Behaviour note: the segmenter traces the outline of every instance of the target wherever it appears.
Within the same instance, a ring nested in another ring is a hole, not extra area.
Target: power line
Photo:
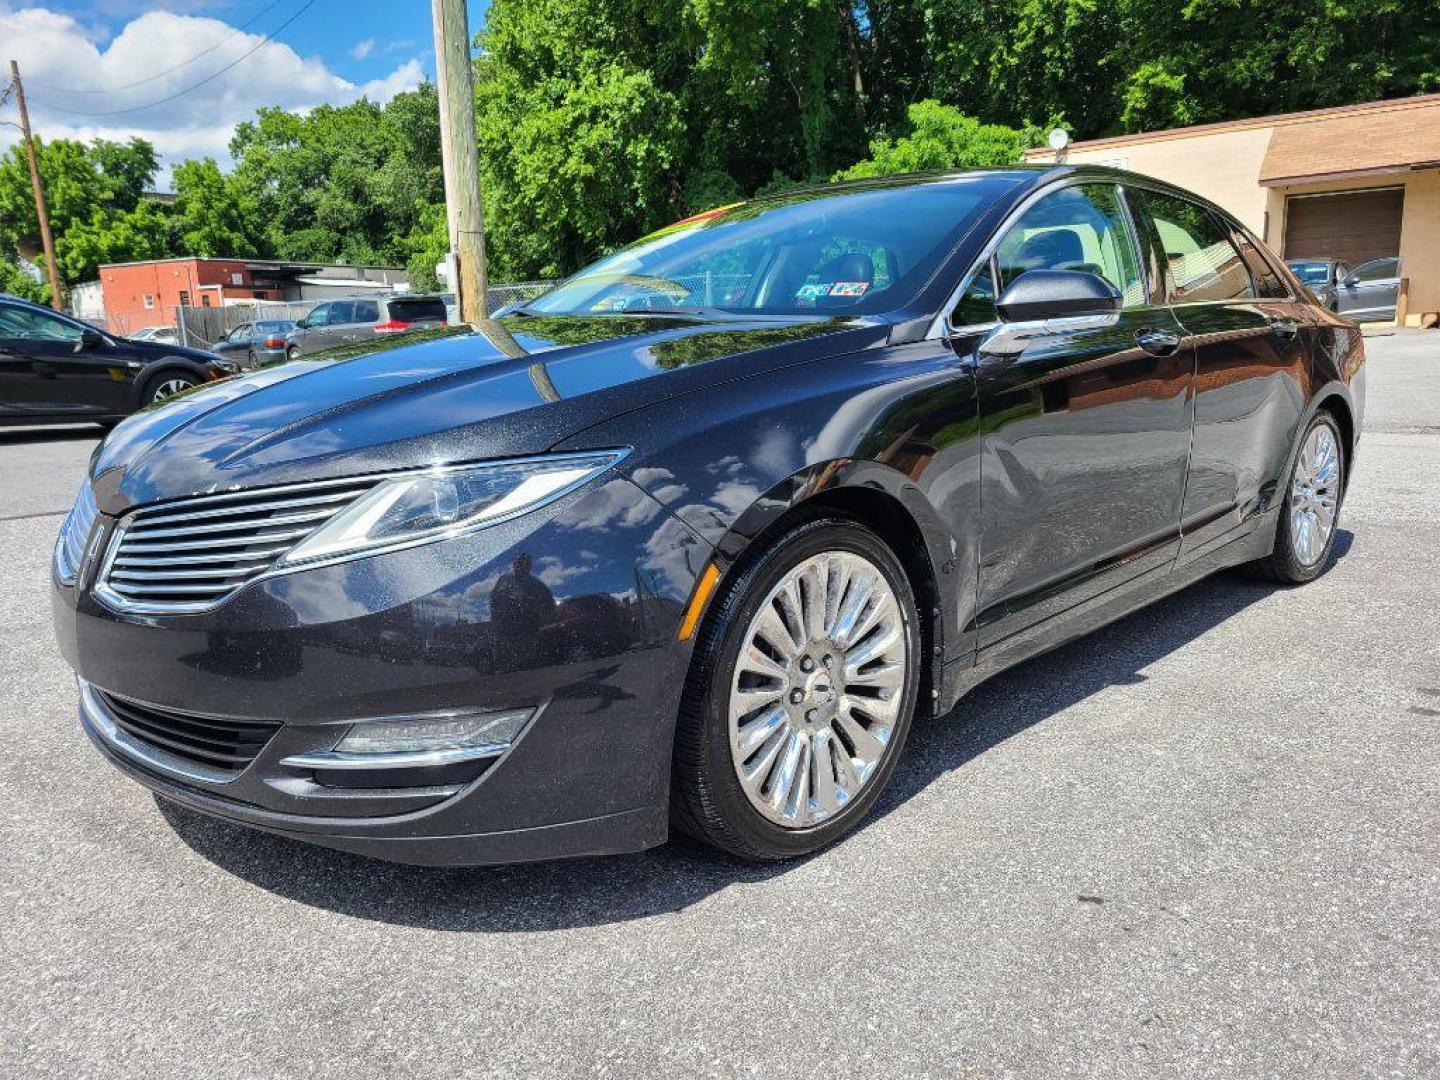
[[[29,80],[31,86],[54,90],[68,94],[112,94],[154,82],[191,64],[231,41],[279,4],[282,0],[272,0],[265,7],[245,22],[236,27],[227,35],[207,48],[171,67],[140,80],[109,88],[75,88],[41,82],[33,79]]]
[[[144,111],[177,99],[213,81],[239,64],[267,44],[314,4],[316,0],[308,0],[282,23],[262,38],[260,42],[233,61],[212,74],[169,95],[143,105],[116,110],[96,111],[64,108],[45,101],[35,102],[48,109],[62,114],[91,117],[108,117]]]

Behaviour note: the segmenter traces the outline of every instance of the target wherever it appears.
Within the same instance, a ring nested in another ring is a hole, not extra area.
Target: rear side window
[[[1203,207],[1179,198],[1143,190],[1135,192],[1152,220],[1169,269],[1172,301],[1178,303],[1233,300],[1255,297],[1255,290],[1245,263],[1217,220]]]
[[[1359,265],[1353,272],[1359,282],[1379,281],[1398,276],[1399,258],[1382,258]]]
[[[391,319],[403,322],[436,321],[444,323],[447,316],[445,303],[440,298],[414,298],[390,301],[388,305]]]
[[[378,302],[373,300],[361,300],[355,302],[354,322],[378,322],[380,317]]]

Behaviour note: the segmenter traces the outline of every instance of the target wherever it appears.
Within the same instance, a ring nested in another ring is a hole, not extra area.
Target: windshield
[[[678,222],[588,267],[527,306],[526,311],[549,314],[599,314],[702,309],[787,315],[872,313],[905,306],[932,275],[978,214],[1019,180],[1015,174],[995,173],[838,191],[805,192],[722,208]]]
[[[1287,264],[1300,280],[1307,286],[1323,286],[1329,284],[1329,264],[1323,261],[1292,261]]]

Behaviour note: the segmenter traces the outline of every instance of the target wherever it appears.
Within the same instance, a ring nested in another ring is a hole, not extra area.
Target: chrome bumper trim
[[[332,750],[305,753],[284,758],[279,764],[297,768],[323,770],[353,770],[437,766],[441,766],[502,756],[511,744],[506,743],[428,751],[411,751],[364,753],[349,753]]]
[[[240,773],[214,769],[185,760],[142,742],[119,728],[109,710],[90,684],[82,679],[77,678],[80,697],[80,711],[82,719],[113,750],[160,773],[181,779],[212,784],[227,784],[237,779]]]

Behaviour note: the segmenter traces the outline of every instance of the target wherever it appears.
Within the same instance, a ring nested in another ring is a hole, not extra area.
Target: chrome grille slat
[[[123,519],[106,561],[97,591],[114,606],[154,612],[197,612],[212,607],[249,582],[266,574],[284,553],[371,488],[377,481],[350,482],[234,492],[160,504],[140,509]]]
[[[247,563],[267,561],[288,549],[291,545],[287,543],[253,550],[247,550],[233,554],[211,554],[168,556],[136,555],[127,554],[122,558],[117,558],[114,565],[115,569],[166,567],[180,567],[190,565],[206,565],[221,561],[239,563]]]
[[[98,510],[90,484],[87,480],[82,484],[76,501],[62,523],[56,551],[57,569],[62,580],[69,582],[74,580],[80,568],[88,538],[98,515]]]
[[[251,531],[254,527],[252,523],[242,520],[186,526],[155,528],[138,524],[127,530],[127,534],[141,539],[193,537],[216,533]],[[274,526],[323,521],[333,515],[339,507],[322,509],[291,515],[286,515],[265,519],[265,524]]]
[[[228,547],[248,547],[257,543],[296,539],[313,531],[313,525],[297,529],[292,529],[274,533],[257,531],[254,536],[244,536],[229,538],[215,538],[186,542],[126,543],[123,547],[123,552],[149,553],[165,551],[198,550],[211,550]]]
[[[327,505],[335,508],[350,501],[353,496],[346,491],[299,499],[275,500],[250,504],[235,504],[187,513],[183,512],[173,512],[146,517],[146,525],[162,525],[174,521],[188,521],[229,517],[242,517],[276,510],[322,506]]]

